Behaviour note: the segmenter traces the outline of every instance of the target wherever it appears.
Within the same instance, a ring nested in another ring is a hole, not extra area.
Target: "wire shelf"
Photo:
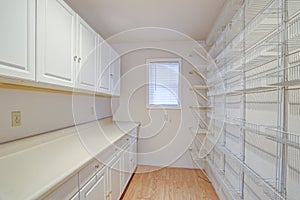
[[[242,128],[247,131],[253,133],[257,135],[263,136],[270,140],[293,147],[293,148],[300,149],[300,135],[281,131],[276,128],[268,126],[255,124],[247,122],[240,120],[241,127]]]
[[[192,72],[193,73],[195,73],[197,75],[206,82],[207,82],[207,78],[206,77],[202,72],[197,69],[193,69]]]
[[[288,23],[288,29],[287,27],[288,37],[288,48],[289,52],[297,51],[298,50],[299,52],[300,47],[300,43],[299,45],[300,39],[300,12],[298,11],[297,15],[292,18]]]
[[[233,187],[228,181],[225,176],[224,172],[216,167],[210,159],[206,159],[207,162],[210,168],[214,174],[215,176],[222,185],[227,192],[229,192],[229,194],[232,200],[242,200],[240,191],[233,188]]]
[[[206,135],[208,131],[209,130],[205,129],[199,127],[195,128],[196,127],[190,127],[190,131],[194,136],[201,135]]]
[[[289,110],[291,115],[300,116],[300,89],[296,89],[298,90],[290,90],[289,93]]]
[[[196,120],[199,120],[199,124],[200,128],[207,129],[209,127],[205,119],[201,116],[199,112],[196,111],[200,111],[196,109],[196,110],[191,108],[192,113]]]
[[[207,90],[208,88],[208,86],[204,85],[194,85],[192,89],[197,90]]]
[[[299,184],[300,182],[300,149],[293,148],[289,148],[288,151],[288,174],[291,179]]]
[[[267,75],[268,78],[267,81],[269,85],[282,86],[295,86],[300,85],[300,51],[299,51],[288,56],[287,58],[289,63],[287,68],[280,70],[274,72]]]
[[[279,53],[279,49],[280,45],[276,44],[269,44],[272,42],[268,41],[264,41],[246,52],[245,57],[245,71],[251,70],[251,69],[259,67],[277,60],[278,58]]]
[[[284,200],[284,197],[273,187],[275,180],[271,180],[263,178],[252,169],[244,162],[240,158],[230,151],[227,147],[217,144],[216,147],[217,148],[221,150],[224,154],[230,157],[238,164],[246,175],[255,183],[259,186],[270,199],[275,199],[273,198]]]
[[[247,106],[253,104],[277,104],[281,102],[278,99],[278,94],[275,90],[275,92],[256,93],[248,94],[247,96],[247,100],[244,102],[248,104]]]
[[[254,20],[260,21],[266,16],[263,15],[273,14],[274,9],[276,11],[274,12],[279,12],[278,5],[278,0],[246,0],[245,3],[245,21],[246,25],[252,24]],[[256,19],[260,17],[262,17],[262,19],[260,20],[258,20]]]
[[[204,110],[211,109],[214,107],[210,106],[190,106],[190,109],[199,110]]]
[[[207,102],[209,102],[208,98],[197,90],[193,88],[191,90],[194,92],[200,97]]]
[[[300,11],[300,2],[297,0],[287,0],[288,13],[288,17],[289,19],[293,19],[296,15],[299,15]]]
[[[292,148],[299,149],[300,151],[300,134],[296,134],[283,131],[276,129],[268,128],[266,133],[266,137],[269,139],[282,144],[285,144]]]
[[[217,167],[215,170],[221,173],[218,179],[226,179],[216,164],[225,170],[227,164],[232,162],[227,158],[232,158],[241,167],[243,174],[238,174],[230,167],[226,170],[240,180],[240,188],[248,185],[253,194],[249,197],[243,189],[242,194],[245,198],[270,199],[287,199],[294,197],[292,193],[298,185],[290,180],[300,182],[300,134],[291,133],[280,131],[279,127],[285,127],[285,122],[281,119],[291,118],[291,130],[295,129],[294,124],[300,114],[300,87],[296,87],[300,85],[300,0],[245,0],[242,6],[222,32],[212,50],[215,63],[212,61],[209,65],[208,79],[207,83],[210,87],[207,94],[211,103],[214,107],[206,116],[211,120],[206,137],[215,148],[224,152],[223,156],[217,155],[214,151],[207,157],[211,159],[211,168]],[[275,115],[271,118],[264,120],[266,124],[274,124],[273,118],[278,121],[275,126],[261,125],[250,123],[249,119],[254,119],[256,114],[266,113]],[[251,158],[246,156],[261,155],[271,169],[267,171],[263,168],[249,167],[251,163]],[[232,145],[236,143],[240,145],[232,148],[236,155],[227,149],[224,145]],[[280,176],[284,171],[288,176],[286,181]],[[282,106],[286,99],[289,106]],[[287,149],[287,156],[282,150]],[[215,102],[222,99],[224,103]],[[257,139],[252,143],[251,138]],[[223,128],[221,123],[226,124]],[[238,112],[239,108],[244,110]],[[238,133],[237,136],[231,133]]]
[[[277,61],[273,62],[271,62],[265,65],[260,66],[252,69],[246,73],[245,89],[243,90],[245,93],[258,92],[263,91],[276,90],[277,88],[277,86],[268,84],[269,82],[269,76],[268,74],[273,72],[276,71],[278,65],[276,65],[277,63]]]

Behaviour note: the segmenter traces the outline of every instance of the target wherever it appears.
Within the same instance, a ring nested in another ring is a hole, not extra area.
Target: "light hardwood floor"
[[[219,200],[214,189],[210,182],[208,182],[207,178],[200,170],[196,169],[166,168],[161,168],[150,166],[138,166],[137,170],[132,179],[127,189],[123,195],[122,200]]]

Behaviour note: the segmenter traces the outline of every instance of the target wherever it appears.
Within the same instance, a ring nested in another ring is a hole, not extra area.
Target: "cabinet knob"
[[[99,169],[100,165],[98,164],[96,164],[95,167],[97,169]]]
[[[76,56],[74,56],[74,61],[76,62],[78,57]]]
[[[79,56],[78,61],[79,64],[81,62],[81,58]]]

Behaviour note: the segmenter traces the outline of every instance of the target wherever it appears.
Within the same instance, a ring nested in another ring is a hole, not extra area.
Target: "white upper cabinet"
[[[75,68],[77,59],[76,54],[76,14],[63,0],[38,0],[37,3],[37,71],[37,81],[59,85],[72,87],[74,86],[75,72]]]
[[[79,88],[94,91],[96,87],[96,76],[97,56],[98,34],[84,21],[79,17],[78,18],[78,53],[76,83],[76,87]]]
[[[120,61],[117,54],[108,43],[104,40],[62,0],[1,0],[0,13],[0,24],[1,28],[0,35],[0,76],[34,81],[53,85],[86,90],[110,95],[119,96],[120,92],[119,80],[120,76]]]
[[[102,93],[109,94],[111,93],[111,73],[110,62],[111,62],[110,58],[111,48],[107,42],[105,41],[101,41],[99,45],[100,45],[100,50],[98,56],[99,56],[98,71],[97,73],[99,78],[98,79],[98,84],[97,91]]]
[[[98,77],[98,84],[97,91],[101,93],[109,94],[115,96],[119,96],[120,94],[120,60],[119,56],[109,44],[101,38],[100,38],[99,42],[100,40],[98,55],[98,68],[97,66],[98,72],[97,71]]]
[[[35,80],[35,0],[0,0],[0,25],[1,29],[0,34],[0,74],[4,76],[17,78],[31,80]]]
[[[120,58],[118,54],[113,50],[111,52],[111,58],[112,62],[111,67],[111,94],[114,96],[120,96],[120,63]]]

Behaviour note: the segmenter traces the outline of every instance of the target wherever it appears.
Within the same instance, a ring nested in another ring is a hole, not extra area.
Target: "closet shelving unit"
[[[207,83],[206,72],[205,66],[202,70],[196,68],[189,73],[194,74],[200,78],[202,84],[194,85],[189,90],[194,93],[199,100],[198,105],[194,105],[189,107],[193,115],[198,122],[196,127],[191,127],[190,132],[194,139],[192,144],[190,148],[190,153],[191,157],[194,162],[199,168],[203,168],[203,160],[204,156],[208,153],[205,148],[202,147],[205,142],[205,138],[209,127],[205,113],[212,108],[209,104],[209,99],[207,96],[207,92],[209,88]],[[201,60],[203,62],[207,64],[208,62],[207,54],[200,49],[194,48],[193,53],[197,55]]]
[[[206,76],[208,105],[210,105],[206,116],[209,121],[203,134],[197,134],[197,140],[193,144],[192,158],[196,162],[201,162],[200,167],[205,169],[220,196],[230,199],[298,199],[298,190],[300,186],[300,50],[300,0],[245,0],[230,22],[223,30],[213,46],[208,51],[213,60],[207,64]]]

